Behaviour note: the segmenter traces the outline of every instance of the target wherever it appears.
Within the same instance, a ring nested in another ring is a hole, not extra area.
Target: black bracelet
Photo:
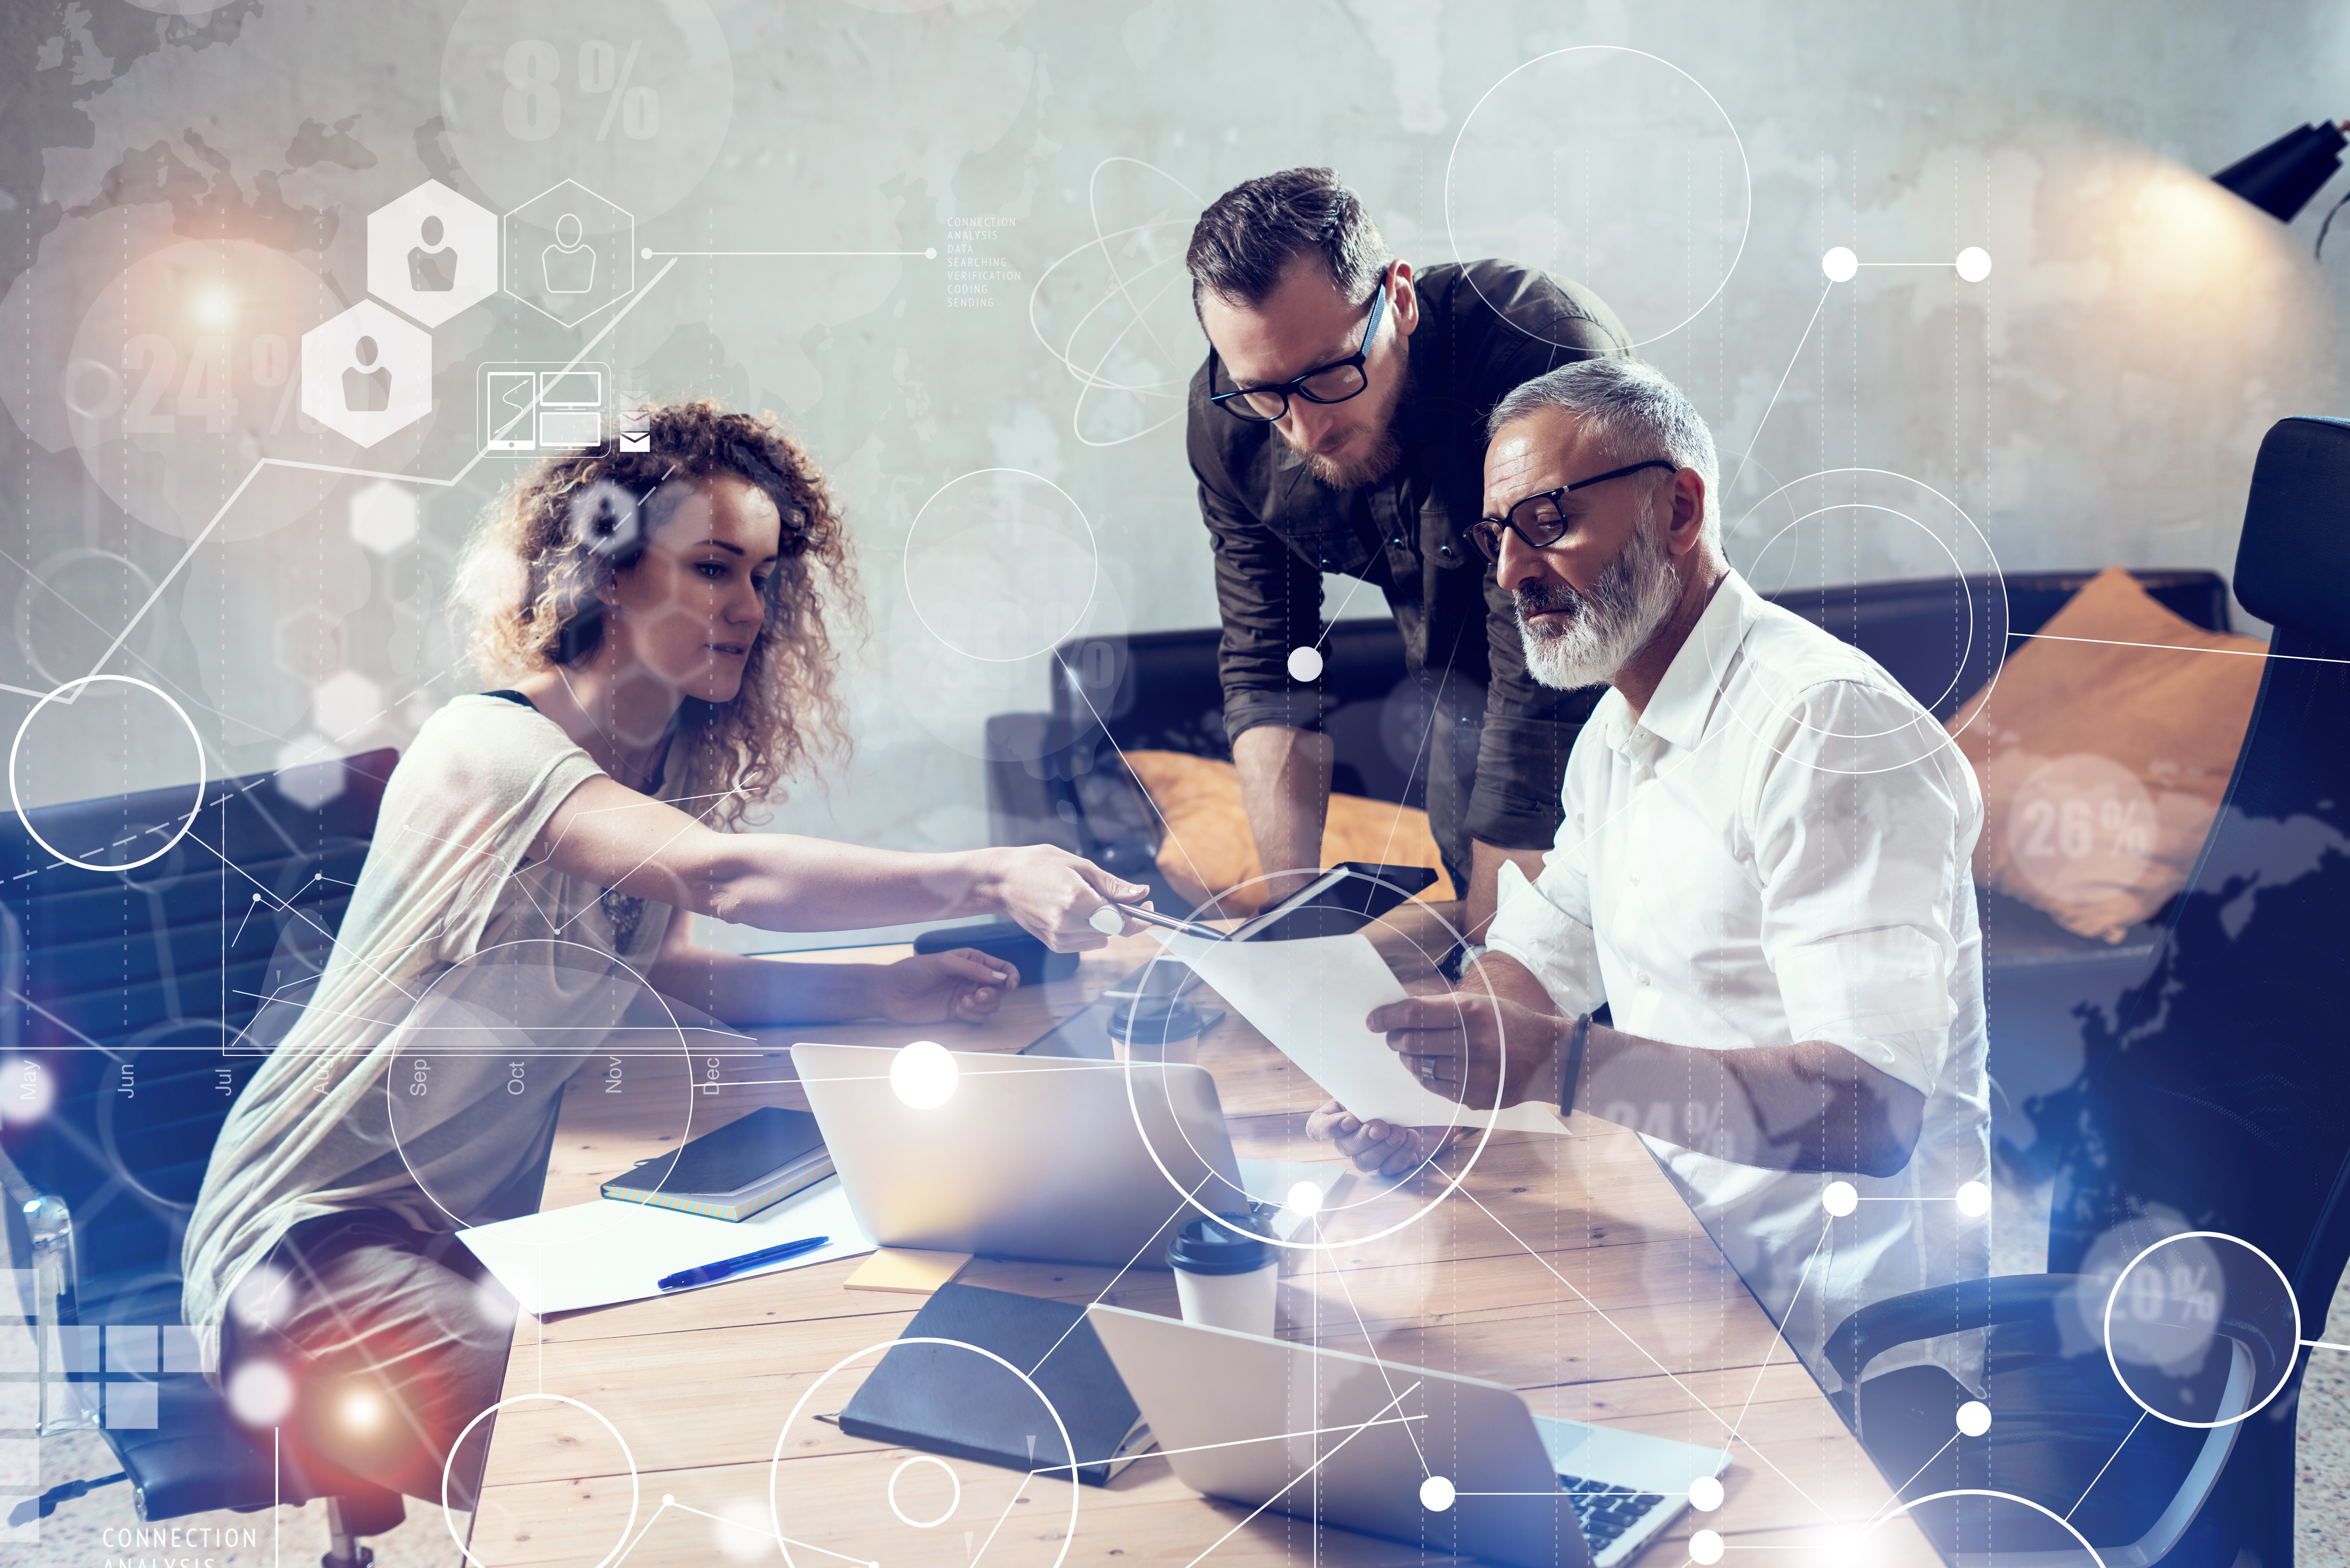
[[[1575,1019],[1560,1085],[1558,1110],[1563,1119],[1573,1111],[1593,1018],[1588,1012]]]

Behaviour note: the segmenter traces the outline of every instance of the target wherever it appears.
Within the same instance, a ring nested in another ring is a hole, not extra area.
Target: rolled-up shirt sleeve
[[[1838,681],[1803,691],[1789,704],[1753,794],[1753,842],[1762,904],[1762,944],[1780,990],[1791,1039],[1833,1043],[1923,1093],[1930,1093],[1943,1067],[1956,1006],[1952,971],[1960,953],[1951,902],[1980,826],[1980,799],[1946,751],[1893,767],[1877,767],[1841,739],[1898,733],[1913,723],[1915,706],[1859,683]]]

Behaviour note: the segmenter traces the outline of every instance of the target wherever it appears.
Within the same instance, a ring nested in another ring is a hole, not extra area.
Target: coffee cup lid
[[[1227,1275],[1255,1272],[1274,1260],[1274,1249],[1252,1217],[1243,1215],[1196,1216],[1181,1228],[1170,1249],[1169,1259],[1171,1267],[1197,1275]]]

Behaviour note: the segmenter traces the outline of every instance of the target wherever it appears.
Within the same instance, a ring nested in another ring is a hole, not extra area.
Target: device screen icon
[[[488,373],[485,403],[488,412],[487,450],[526,452],[536,449],[536,426],[538,374],[531,371],[492,371]]]
[[[538,443],[543,447],[585,448],[599,445],[602,441],[603,377],[599,370],[540,371],[538,378]]]

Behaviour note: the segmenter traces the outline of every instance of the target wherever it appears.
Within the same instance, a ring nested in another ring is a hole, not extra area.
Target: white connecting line
[[[92,666],[88,680],[101,673],[173,581],[216,531],[232,508],[265,469],[278,468],[371,478],[437,488],[451,488],[461,483],[488,453],[479,451],[452,475],[443,478],[277,458],[260,458],[220,505],[213,516]],[[578,351],[564,369],[576,368],[678,264],[672,259],[641,287]],[[0,690],[42,700],[53,693],[0,682]],[[68,705],[78,698],[79,692],[59,700]]]

